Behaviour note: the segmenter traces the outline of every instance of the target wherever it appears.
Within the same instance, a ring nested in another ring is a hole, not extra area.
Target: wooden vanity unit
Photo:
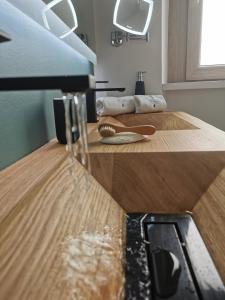
[[[90,124],[88,128],[89,134],[89,145],[93,176],[89,175],[77,161],[72,164],[64,147],[53,141],[6,169],[0,172],[0,300],[15,300],[70,299],[74,294],[74,286],[67,277],[67,266],[64,259],[64,246],[70,237],[79,238],[83,232],[103,235],[107,234],[113,254],[116,259],[114,266],[120,276],[109,277],[114,273],[110,269],[108,275],[110,280],[106,281],[97,288],[97,293],[89,293],[85,299],[118,299],[123,289],[123,275],[122,260],[125,228],[124,221],[126,212],[151,212],[180,213],[191,211],[202,236],[224,282],[225,282],[224,238],[225,216],[225,133],[199,120],[184,113],[170,113],[119,116],[109,120],[120,124],[129,125],[152,124],[159,130],[149,140],[134,144],[119,146],[107,146],[99,143],[100,136],[97,131],[97,124]],[[103,268],[101,258],[104,254],[104,249],[96,254],[97,260],[94,271],[89,271],[95,284],[97,272]],[[87,292],[89,284],[83,283]]]
[[[110,117],[102,118],[100,122],[112,122],[119,125],[131,126],[152,124],[156,126],[157,132],[146,141],[133,144],[116,146],[112,145],[103,145],[98,142],[100,138],[96,126],[92,125],[92,130],[89,136],[92,167],[92,174],[126,212],[183,213],[187,211],[192,213],[197,225],[225,283],[225,261],[223,255],[225,247],[225,133],[218,129],[194,117],[182,112],[165,112],[165,113],[125,115],[118,116],[114,118]]]

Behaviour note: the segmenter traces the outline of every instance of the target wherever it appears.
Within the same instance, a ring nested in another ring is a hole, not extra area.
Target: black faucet
[[[11,39],[9,35],[1,30],[0,31],[0,43],[10,41]]]
[[[87,116],[87,122],[90,123],[96,123],[97,121],[96,102],[96,92],[114,91],[118,91],[121,92],[125,91],[125,88],[96,88],[89,90],[86,94],[86,98]],[[108,81],[96,81],[96,83],[108,83]]]

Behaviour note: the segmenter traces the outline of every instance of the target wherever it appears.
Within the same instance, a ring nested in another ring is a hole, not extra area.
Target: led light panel
[[[117,0],[114,11],[113,22],[114,25],[123,30],[132,34],[141,35],[145,35],[149,27],[152,15],[154,4],[154,0]]]

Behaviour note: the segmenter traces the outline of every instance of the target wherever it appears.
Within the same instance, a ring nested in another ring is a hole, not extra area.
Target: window
[[[225,8],[225,0],[189,0],[188,17],[187,55],[186,68],[186,80],[206,80],[225,79],[225,20],[224,16]]]

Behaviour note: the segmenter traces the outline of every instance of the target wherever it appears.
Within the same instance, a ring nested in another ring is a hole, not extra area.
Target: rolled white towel
[[[134,98],[136,113],[143,113],[156,112],[165,111],[167,107],[167,104],[163,96],[161,95],[135,95]]]
[[[124,97],[104,97],[98,98],[96,103],[97,113],[98,115],[103,116],[109,115],[112,116],[122,114],[131,113],[135,112],[134,96],[126,96]]]

